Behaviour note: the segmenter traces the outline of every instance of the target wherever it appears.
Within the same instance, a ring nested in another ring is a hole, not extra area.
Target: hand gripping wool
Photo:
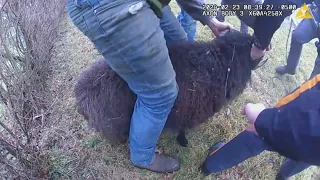
[[[170,129],[179,133],[177,139],[181,146],[187,146],[187,140],[184,133],[186,129],[191,129],[206,121],[231,100],[238,96],[245,88],[251,76],[251,72],[257,65],[250,59],[250,52],[253,42],[253,38],[249,35],[244,34],[237,31],[231,31],[220,37],[208,42],[182,42],[168,46],[170,56],[176,75],[176,79],[179,86],[178,96],[166,123],[165,129]],[[79,76],[75,87],[75,94],[78,111],[88,122],[90,127],[101,133],[108,140],[112,143],[125,143],[128,138],[131,118],[136,98],[136,96],[129,88],[126,82],[118,75],[113,71],[103,58],[99,58]]]

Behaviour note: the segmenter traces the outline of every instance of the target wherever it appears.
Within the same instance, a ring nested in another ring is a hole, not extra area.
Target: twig
[[[103,74],[92,83],[95,83],[104,76],[107,74],[105,73]]]
[[[17,155],[16,150],[13,150],[17,148],[15,147],[5,140],[1,138],[0,139],[0,145],[4,146],[4,149],[8,151],[8,153],[15,157],[17,157]]]
[[[18,144],[24,149],[25,145],[24,147],[22,144],[21,145],[19,140],[18,137],[16,137],[14,133],[4,124],[0,121],[0,126],[2,126],[13,138],[17,140]]]
[[[39,115],[34,116],[33,119],[34,120],[35,120],[40,117],[41,117],[41,129],[43,129],[44,125],[45,114],[44,109],[41,109],[41,114]]]
[[[226,81],[225,86],[225,97],[227,97],[227,87],[229,75],[229,74],[231,70],[229,65]],[[233,52],[231,63],[230,66],[233,62],[235,50],[235,47],[234,45]]]
[[[106,119],[108,120],[106,121],[110,120],[121,119],[123,117],[123,113],[122,115],[118,117]]]
[[[0,139],[0,144],[4,146],[5,146],[5,148],[9,153],[10,154],[20,161],[24,166],[30,167],[30,163],[31,165],[30,161],[29,161],[26,159],[22,157],[21,158],[21,153],[18,149],[18,148],[15,147],[6,141],[2,139]]]
[[[91,167],[90,169],[90,173],[91,173],[93,178],[95,179],[93,180],[97,180],[96,179],[93,173]]]
[[[8,0],[6,0],[3,4],[3,5],[0,10],[1,13],[8,2]]]

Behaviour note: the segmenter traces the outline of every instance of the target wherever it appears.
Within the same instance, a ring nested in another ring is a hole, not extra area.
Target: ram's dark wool
[[[192,128],[206,121],[231,100],[238,96],[245,88],[251,76],[251,70],[256,67],[250,57],[250,50],[254,39],[249,35],[243,34],[237,31],[232,31],[209,42],[185,42],[173,44],[168,47],[171,60],[176,73],[176,77],[179,88],[178,96],[166,123],[165,129],[171,129],[175,131],[180,132],[177,138],[180,145],[187,146],[187,140],[184,133],[186,129]],[[75,87],[75,94],[79,113],[83,115],[91,127],[102,133],[104,137],[112,143],[123,143],[127,141],[129,132],[131,116],[134,107],[136,96],[129,88],[126,82],[111,69],[103,58],[98,58],[89,68],[82,72]]]

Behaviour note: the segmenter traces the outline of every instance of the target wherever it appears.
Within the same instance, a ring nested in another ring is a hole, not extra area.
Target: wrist
[[[211,19],[206,22],[208,23],[206,23],[209,28],[212,29],[216,27],[217,25],[217,19],[214,17],[211,18]]]
[[[253,124],[257,132],[260,136],[266,136],[268,134],[269,130],[269,128],[273,122],[274,117],[278,110],[274,108],[267,108],[260,112]]]
[[[256,48],[262,50],[260,51],[264,51],[266,49],[264,48],[263,48],[259,42],[257,37],[254,35],[253,36],[253,46],[256,47]]]

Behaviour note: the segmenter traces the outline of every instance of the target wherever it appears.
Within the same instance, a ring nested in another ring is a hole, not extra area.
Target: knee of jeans
[[[173,103],[174,103],[178,95],[179,89],[179,87],[176,81],[173,81],[170,85],[170,86],[169,90],[165,93],[163,94],[168,98],[164,98],[168,101],[166,102]]]
[[[175,101],[178,95],[179,87],[176,81],[177,80],[170,80],[170,83],[166,84],[166,85],[156,89],[157,90],[151,90],[153,91],[147,94],[149,95],[141,95],[139,99],[147,105],[150,106],[158,107],[163,106],[172,105]]]
[[[179,89],[179,87],[176,81],[174,81],[163,90],[163,92],[161,92],[161,97],[158,102],[159,104],[157,105],[162,105],[166,104],[167,107],[167,105],[172,106],[174,104],[178,95]]]
[[[188,23],[192,23],[196,22],[189,14],[185,13],[184,16],[184,17]]]

